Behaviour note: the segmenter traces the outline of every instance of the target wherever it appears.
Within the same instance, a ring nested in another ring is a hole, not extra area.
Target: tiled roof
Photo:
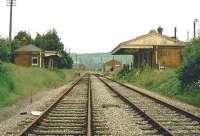
[[[43,50],[39,48],[34,45],[30,44],[28,45],[26,45],[19,48],[14,51],[17,52],[39,52]]]
[[[156,45],[159,46],[185,46],[185,42],[179,40],[175,38],[164,35],[159,33],[155,31],[150,31],[150,33],[143,35],[127,41],[125,42],[120,43],[117,47],[112,50],[112,53],[114,53],[123,48],[133,49],[135,48],[139,49],[137,48],[151,48]]]

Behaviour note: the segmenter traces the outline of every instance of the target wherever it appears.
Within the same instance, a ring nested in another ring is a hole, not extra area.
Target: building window
[[[38,65],[38,57],[36,56],[32,56],[32,65]]]

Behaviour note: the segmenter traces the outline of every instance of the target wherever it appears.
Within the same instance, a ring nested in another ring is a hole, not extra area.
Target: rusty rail
[[[93,135],[92,131],[93,133],[92,117],[92,96],[91,85],[91,81],[90,76],[89,74],[88,85],[88,109],[87,113],[88,111],[87,124],[87,136],[92,136]]]

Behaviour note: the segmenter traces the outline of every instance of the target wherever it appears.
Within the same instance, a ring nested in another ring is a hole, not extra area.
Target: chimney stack
[[[174,37],[176,40],[177,36],[177,28],[175,26],[174,31]]]
[[[163,29],[160,25],[157,29],[158,33],[162,35]]]

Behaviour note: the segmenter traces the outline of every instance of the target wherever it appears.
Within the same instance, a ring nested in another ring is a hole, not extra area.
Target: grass
[[[19,66],[12,64],[2,63],[4,64],[0,64],[0,107],[4,107],[9,106],[15,103],[19,100],[27,96],[30,96],[31,92],[34,94],[40,91],[45,90],[49,88],[52,88],[60,86],[69,82],[75,78],[78,75],[76,71],[72,70],[58,70],[50,71],[46,69],[44,69],[33,67],[25,67]]]
[[[179,79],[177,78],[177,74],[176,70],[171,69],[163,70],[165,71],[151,70],[153,69],[137,70],[138,69],[128,72],[118,72],[120,73],[114,75],[113,78],[119,80],[123,82],[127,82],[135,85],[158,93],[177,100],[185,102],[192,105],[200,107],[200,88],[192,87],[182,88]]]

